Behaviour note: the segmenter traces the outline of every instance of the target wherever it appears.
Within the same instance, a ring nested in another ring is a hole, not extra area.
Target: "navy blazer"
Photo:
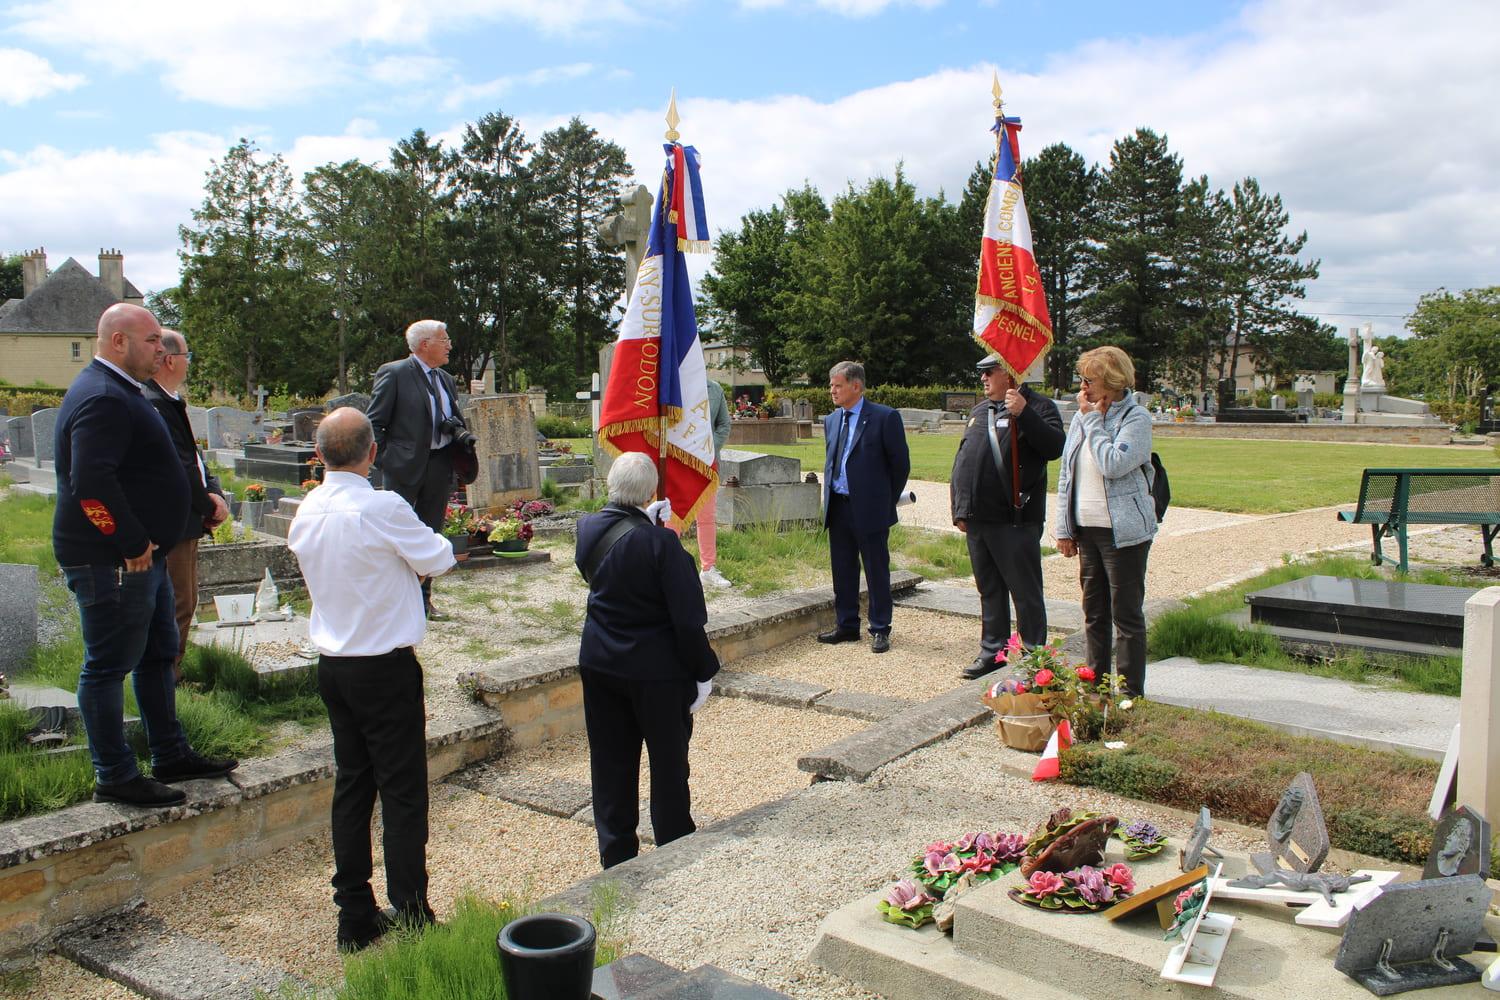
[[[376,374],[368,413],[378,451],[375,463],[387,484],[413,485],[422,481],[431,449],[432,427],[432,394],[420,363],[414,355],[381,366]],[[442,369],[437,369],[453,415],[465,423],[457,401],[454,376]]]
[[[853,442],[844,467],[855,531],[860,534],[882,531],[897,523],[896,500],[910,475],[910,459],[902,419],[896,410],[873,402],[865,397],[857,423],[851,430]],[[826,525],[837,441],[844,410],[837,408],[824,418],[825,458],[823,493],[824,521]]]
[[[581,568],[608,529],[622,518],[637,519],[640,524],[619,540],[597,568],[591,583],[579,655],[579,667],[638,681],[686,680],[707,681],[718,672],[720,664],[706,637],[706,604],[695,564],[671,530],[650,523],[641,510],[611,503],[598,513],[581,518],[578,525],[575,563]]]

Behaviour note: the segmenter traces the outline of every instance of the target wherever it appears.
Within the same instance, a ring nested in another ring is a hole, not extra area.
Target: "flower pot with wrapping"
[[[492,543],[494,553],[514,555],[528,551],[529,543],[525,540],[517,538]]]
[[[243,523],[250,528],[258,530],[263,527],[265,514],[270,505],[270,501],[264,500],[255,501],[249,500],[243,500],[240,505]]]

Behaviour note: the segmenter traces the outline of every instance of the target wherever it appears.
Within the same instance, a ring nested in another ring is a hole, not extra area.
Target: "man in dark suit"
[[[987,400],[975,406],[954,460],[950,482],[951,512],[954,524],[966,534],[975,579],[981,597],[982,623],[980,653],[961,674],[971,680],[997,669],[996,654],[1005,647],[1011,633],[1010,603],[1015,602],[1017,631],[1026,647],[1046,644],[1047,628],[1040,550],[1045,514],[1048,462],[1061,456],[1066,434],[1055,402],[1016,382],[993,354],[977,363]],[[1011,433],[1015,432],[1019,456],[1021,505],[1015,506]]]
[[[181,664],[198,600],[197,554],[201,537],[229,517],[229,509],[218,481],[209,471],[197,446],[181,390],[192,358],[183,335],[178,331],[167,329],[161,334],[165,355],[161,367],[154,378],[145,382],[143,392],[165,422],[174,447],[187,479],[189,498],[189,512],[180,537],[168,553],[166,563],[174,594],[179,646],[174,668],[176,680],[182,680]]]
[[[821,643],[838,643],[860,639],[859,576],[862,562],[869,595],[869,626],[873,653],[889,651],[892,611],[889,572],[888,531],[897,522],[896,501],[910,474],[910,459],[901,416],[893,409],[864,399],[865,374],[862,364],[841,361],[830,370],[830,393],[836,409],[824,418],[825,450],[824,489],[824,524],[829,536],[836,618],[836,628],[817,637]]]
[[[693,727],[691,715],[706,701],[720,663],[706,636],[706,605],[694,563],[672,531],[658,525],[654,515],[666,502],[649,503],[659,480],[654,463],[642,453],[628,452],[612,463],[608,476],[609,506],[579,521],[575,561],[590,586],[579,657],[589,747],[593,806],[601,862],[605,869],[637,856],[640,753],[643,742],[649,755],[651,825],[659,846],[696,831],[690,809],[688,749]]]
[[[453,487],[456,451],[463,446],[454,439],[467,434],[467,427],[458,407],[454,378],[440,367],[447,363],[452,346],[444,322],[423,319],[410,325],[405,334],[411,356],[382,366],[376,373],[368,417],[372,425],[378,452],[375,467],[381,471],[384,487],[406,498],[423,524],[440,533]],[[444,620],[447,616],[432,606],[429,579],[422,583],[424,605],[429,619]]]

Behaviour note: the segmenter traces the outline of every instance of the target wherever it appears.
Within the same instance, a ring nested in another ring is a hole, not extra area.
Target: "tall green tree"
[[[1171,384],[1180,387],[1196,386],[1198,393],[1208,389],[1213,369],[1223,355],[1231,311],[1226,284],[1230,262],[1229,237],[1230,206],[1222,191],[1210,188],[1207,176],[1200,176],[1183,187],[1174,251],[1174,274],[1179,310],[1175,343],[1164,356],[1163,373]]]
[[[330,374],[317,363],[320,345],[318,291],[299,255],[300,209],[289,170],[280,156],[266,157],[249,141],[242,139],[208,172],[203,205],[192,213],[194,225],[180,227],[182,279],[178,294],[184,331],[200,353],[201,376],[241,387],[248,396],[258,383],[285,386],[297,392],[323,392]]]
[[[1412,334],[1405,357],[1387,368],[1392,387],[1404,393],[1421,393],[1432,399],[1444,398],[1454,403],[1476,400],[1486,388],[1500,383],[1500,285],[1464,290],[1456,294],[1441,288],[1423,295],[1405,325]]]
[[[541,182],[541,207],[546,219],[553,268],[550,276],[570,339],[572,385],[585,384],[597,365],[598,351],[613,338],[612,308],[625,290],[624,259],[604,243],[598,228],[615,207],[618,193],[633,174],[624,150],[575,116],[565,125],[543,134],[533,167]]]
[[[22,259],[19,253],[0,257],[0,304],[9,299],[21,299],[24,290],[23,282]]]
[[[1226,271],[1226,291],[1231,310],[1229,346],[1219,365],[1220,379],[1231,371],[1243,343],[1252,346],[1269,374],[1286,374],[1274,370],[1280,363],[1275,359],[1289,355],[1288,340],[1306,334],[1309,329],[1290,302],[1305,297],[1305,283],[1318,277],[1320,260],[1301,261],[1299,257],[1307,242],[1306,231],[1291,237],[1286,232],[1290,219],[1279,195],[1266,195],[1255,178],[1246,178],[1235,184],[1229,197],[1228,236],[1229,254]]]
[[[1133,357],[1139,386],[1149,387],[1159,378],[1181,325],[1175,293],[1176,267],[1174,262],[1177,221],[1181,205],[1181,161],[1169,151],[1167,137],[1141,127],[1133,135],[1116,140],[1098,186],[1095,212],[1089,234],[1094,249],[1082,272],[1086,290],[1079,313],[1091,328],[1081,345],[1109,343],[1121,347]]]
[[[744,349],[773,385],[784,384],[792,373],[785,338],[783,310],[795,281],[787,213],[778,205],[766,210],[754,210],[743,217],[738,231],[723,230],[715,242],[714,268],[701,281],[702,315],[715,339],[735,349]]]
[[[359,356],[375,337],[365,302],[369,254],[379,250],[371,241],[377,236],[378,171],[354,159],[340,164],[326,164],[304,175],[303,207],[309,260],[315,274],[323,283],[334,314],[337,353],[336,376],[339,393],[348,393],[351,356]]]
[[[475,375],[493,360],[496,387],[502,391],[520,388],[516,383],[518,358],[528,352],[540,363],[551,353],[546,338],[535,335],[548,329],[542,272],[540,189],[528,164],[533,148],[516,121],[497,110],[466,127],[455,167],[455,198],[449,227],[460,322],[449,326],[454,338],[454,366]],[[528,344],[524,336],[527,329],[534,332]]]
[[[1058,389],[1068,388],[1079,352],[1077,318],[1082,291],[1083,273],[1089,252],[1088,238],[1094,219],[1096,190],[1100,182],[1098,171],[1085,163],[1083,157],[1065,144],[1056,142],[1023,163],[1022,175],[1035,255],[1044,287],[1053,328],[1053,345],[1047,361],[1048,384]]]

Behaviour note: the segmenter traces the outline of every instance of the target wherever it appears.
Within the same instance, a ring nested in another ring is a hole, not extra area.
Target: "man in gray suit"
[[[444,322],[421,319],[408,327],[405,335],[411,356],[382,366],[377,372],[368,414],[378,451],[375,465],[381,472],[385,487],[406,498],[423,524],[440,533],[454,482],[454,465],[470,434],[458,406],[454,377],[441,368],[447,363],[452,346]],[[430,578],[421,584],[428,618],[443,621],[447,616],[431,605]]]

